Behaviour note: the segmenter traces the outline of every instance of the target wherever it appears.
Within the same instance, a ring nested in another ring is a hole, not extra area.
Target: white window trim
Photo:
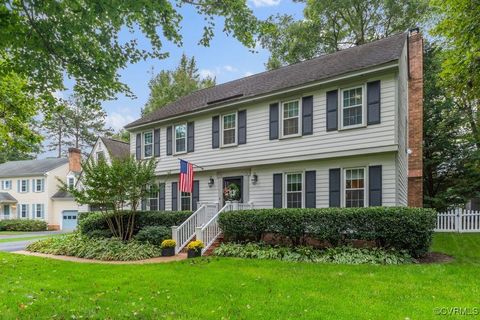
[[[283,200],[283,208],[288,208],[287,205],[287,175],[292,174],[301,174],[301,178],[302,182],[301,181],[302,186],[301,195],[302,204],[301,208],[305,208],[305,172],[303,171],[293,171],[289,172],[284,172],[283,175],[283,192],[282,196]]]
[[[28,193],[29,185],[28,187],[29,181],[28,179],[20,179],[20,185],[19,192],[22,193]],[[23,189],[23,184],[24,180],[26,182],[25,185],[25,191],[21,190]]]
[[[31,190],[35,193],[40,193],[44,191],[42,187],[42,183],[40,183],[40,190],[37,190],[37,186],[38,182],[44,180],[42,179],[33,179],[34,181],[33,190]],[[45,183],[44,181],[43,184]]]
[[[221,115],[221,147],[228,147],[237,146],[238,144],[238,112],[236,111],[234,112],[233,112]],[[234,130],[235,134],[235,142],[230,144],[225,144],[224,141],[224,116],[235,115],[235,126]]]
[[[366,111],[366,87],[365,83],[360,85],[343,88],[340,91],[340,113],[339,122],[340,122],[339,126],[340,130],[345,130],[358,128],[362,127],[366,127],[366,118],[367,114]],[[344,126],[343,116],[344,106],[344,102],[343,95],[344,91],[352,90],[357,88],[361,88],[362,90],[362,123],[360,124]]]
[[[351,167],[343,168],[342,173],[342,186],[341,201],[342,207],[346,207],[346,190],[347,192],[346,185],[346,171],[349,170],[363,169],[364,171],[364,206],[362,207],[368,207],[367,198],[368,200],[368,174],[367,167],[365,166],[359,166],[357,167]]]
[[[187,153],[188,145],[188,125],[185,121],[185,123],[181,123],[173,125],[173,151],[174,155],[184,154]],[[177,147],[176,142],[177,141],[176,134],[176,127],[178,127],[179,126],[185,126],[186,130],[185,131],[185,150],[183,151],[177,151]]]
[[[18,215],[20,219],[28,219],[29,217],[29,211],[30,205],[28,204],[21,204],[18,206],[19,210],[19,215]],[[22,216],[23,211],[22,213],[24,207],[26,208],[25,213],[25,217]]]
[[[183,211],[182,206],[182,194],[183,192],[179,190],[178,205],[178,209],[181,211]],[[190,203],[190,209],[186,211],[193,211],[193,192],[191,192],[189,193]]]
[[[34,219],[45,219],[45,206],[41,204],[35,204],[35,210],[33,214],[34,214]],[[41,217],[39,217],[37,216],[38,210],[40,207]],[[42,209],[43,207],[43,211]]]
[[[280,103],[280,127],[279,125],[280,133],[280,137],[281,139],[285,138],[289,138],[302,136],[302,107],[303,109],[302,103],[302,99],[298,98],[297,99],[293,99],[282,101]],[[298,118],[298,131],[296,134],[284,135],[284,105],[292,102],[298,102],[299,109]]]
[[[151,131],[146,131],[142,132],[142,141],[141,146],[142,144],[142,158],[144,159],[148,159],[153,157],[154,151],[154,134],[153,130],[149,130]],[[152,141],[150,145],[152,146],[152,155],[147,157],[146,155],[145,157],[145,147],[147,146],[145,143],[145,134],[149,134],[147,133],[151,133],[152,137]]]
[[[67,186],[70,187],[70,179],[73,179],[73,186],[71,187],[74,187],[76,183],[76,180],[74,176],[67,176]]]
[[[1,183],[1,189],[4,190],[11,190],[12,188],[12,180],[2,180]],[[7,189],[6,184],[8,182],[9,182],[9,186]]]
[[[150,186],[149,189],[148,197],[145,199],[147,199],[146,208],[147,206],[148,210],[152,210],[151,207],[151,200],[154,198],[157,204],[157,212],[159,209],[159,192],[158,188],[155,194],[155,197],[152,197],[152,191],[150,189],[154,186]]]

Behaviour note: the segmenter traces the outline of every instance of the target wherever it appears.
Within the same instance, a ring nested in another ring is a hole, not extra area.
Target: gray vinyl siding
[[[398,121],[396,121],[397,125],[398,139],[398,152],[396,158],[396,170],[398,191],[397,196],[397,201],[399,205],[407,205],[408,199],[408,156],[407,152],[408,146],[407,147],[408,139],[407,133],[408,127],[407,119],[408,111],[408,78],[407,47],[405,46],[399,61],[398,88],[397,94],[398,100]]]
[[[226,148],[212,149],[212,116],[222,114],[218,112],[188,118],[188,121],[195,121],[195,152],[174,156],[167,156],[165,152],[161,152],[156,171],[158,175],[163,175],[169,172],[178,172],[178,158],[182,158],[213,170],[217,166],[241,167],[251,161],[267,161],[281,163],[286,161],[295,156],[307,156],[312,159],[321,158],[321,154],[349,151],[355,154],[367,153],[366,151],[383,147],[396,147],[396,94],[397,86],[396,73],[392,72],[383,75],[344,82],[340,85],[320,87],[318,90],[305,92],[301,95],[287,96],[282,99],[274,99],[240,107],[238,110],[247,110],[247,144]],[[346,88],[352,85],[362,84],[375,80],[381,80],[381,123],[360,128],[326,132],[326,92],[336,88]],[[275,140],[269,140],[269,105],[274,102],[296,98],[313,95],[313,134],[305,136]],[[166,141],[166,123],[161,126],[161,142]],[[132,132],[131,154],[135,153],[134,136],[139,130]],[[200,188],[205,188],[203,182]],[[165,198],[170,199],[168,193]],[[317,205],[323,201],[317,201]]]

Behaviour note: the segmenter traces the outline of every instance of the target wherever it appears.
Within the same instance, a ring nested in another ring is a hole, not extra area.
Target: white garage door
[[[72,231],[76,229],[77,228],[78,216],[78,211],[74,210],[68,210],[64,211],[63,210],[62,216],[63,214],[62,221],[62,230],[65,231]]]

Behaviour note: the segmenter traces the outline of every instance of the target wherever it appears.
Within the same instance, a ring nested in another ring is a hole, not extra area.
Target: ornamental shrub
[[[147,242],[154,245],[161,245],[164,240],[171,238],[172,234],[171,228],[166,227],[162,226],[147,226],[140,230],[135,237],[135,239],[141,242]]]
[[[176,241],[172,239],[168,239],[164,240],[161,244],[161,248],[172,248],[176,246]]]
[[[11,220],[4,220],[0,221],[0,231],[26,231],[24,232],[33,231],[47,231],[47,223],[44,221],[38,220],[16,219]]]
[[[307,238],[328,242],[331,246],[339,246],[351,239],[373,241],[378,247],[409,251],[412,256],[417,257],[427,253],[431,243],[436,219],[436,213],[433,209],[398,207],[369,207],[365,208],[330,208],[308,209],[262,209],[226,212],[221,215],[219,219],[220,226],[227,241],[240,242],[259,242],[267,233],[286,238],[293,246],[304,245]]]
[[[176,225],[179,225],[187,219],[191,215],[191,211],[140,211],[135,215],[134,234],[135,235],[142,229],[149,226],[161,226],[169,228]],[[79,230],[83,235],[92,236],[92,232],[96,235],[100,234],[98,230],[109,230],[108,224],[104,213],[94,212],[84,216],[79,221]],[[129,217],[129,212],[121,212],[117,214],[124,220],[125,225]],[[114,216],[113,212],[109,215]]]

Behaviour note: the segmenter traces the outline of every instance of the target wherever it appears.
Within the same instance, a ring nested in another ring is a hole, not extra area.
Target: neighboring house
[[[99,159],[103,159],[110,164],[112,159],[119,159],[131,156],[130,155],[130,146],[128,142],[126,142],[110,138],[103,137],[99,137],[94,145],[90,154],[87,161],[98,161]]]
[[[80,161],[80,150],[71,148],[69,152],[69,158],[62,158],[35,160],[12,161],[0,164],[0,219],[35,219],[47,221],[49,229],[57,230],[62,229],[71,229],[72,221],[77,221],[78,206],[72,197],[63,192],[59,191],[59,179],[70,184],[75,182],[75,178],[78,173]]]
[[[223,204],[223,188],[231,183],[237,184],[241,192],[241,202],[253,204],[257,208],[343,207],[384,206],[422,206],[423,39],[417,29],[363,45],[197,91],[125,126],[131,134],[130,152],[139,160],[155,158],[157,162],[156,173],[161,186],[159,194],[152,194],[148,202],[150,209],[183,210],[195,210],[198,202],[214,202]],[[179,159],[185,159],[203,168],[195,167],[194,193],[179,193],[178,188]]]

